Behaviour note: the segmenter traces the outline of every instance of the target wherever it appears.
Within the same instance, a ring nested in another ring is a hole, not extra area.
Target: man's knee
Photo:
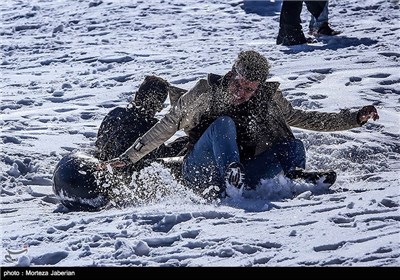
[[[297,139],[296,139],[293,141],[294,145],[294,149],[300,153],[303,153],[305,156],[305,149],[304,144],[301,140]]]
[[[231,117],[227,116],[223,116],[218,118],[213,122],[214,125],[219,127],[219,128],[223,130],[225,129],[229,130],[232,129],[236,130],[235,122],[234,121]]]
[[[212,123],[211,128],[212,133],[213,137],[217,137],[218,138],[222,137],[222,139],[236,139],[236,126],[234,121],[231,117],[227,116],[223,116],[218,118]]]

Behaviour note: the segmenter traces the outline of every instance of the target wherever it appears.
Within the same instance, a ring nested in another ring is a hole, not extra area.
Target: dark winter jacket
[[[207,80],[202,79],[189,91],[180,98],[175,106],[153,127],[133,144],[125,153],[134,163],[158,147],[182,128],[190,138],[191,144],[195,143],[210,123],[220,116],[231,116],[236,123],[238,134],[238,143],[240,147],[242,159],[253,157],[265,151],[274,144],[294,138],[290,126],[319,131],[330,131],[343,130],[358,127],[357,118],[357,113],[344,110],[338,113],[327,113],[312,111],[307,112],[299,109],[294,109],[290,103],[284,98],[280,90],[278,82],[266,82],[260,86],[256,93],[249,101],[237,106],[229,105],[229,96],[226,89],[226,82],[222,76],[209,74]]]
[[[144,114],[143,109],[130,105],[126,108],[120,107],[115,108],[109,112],[103,120],[98,131],[97,139],[95,145],[98,151],[97,157],[101,160],[109,160],[117,157],[133,144],[134,141],[145,133],[158,122],[158,119]]]
[[[144,108],[137,107],[133,104],[130,104],[126,107],[117,107],[110,111],[103,120],[98,131],[97,139],[95,143],[96,148],[96,156],[98,159],[106,161],[117,157],[127,150],[134,142],[138,138],[148,131],[153,126],[158,122],[158,119],[146,113]],[[188,140],[182,137],[168,145],[162,145],[142,159],[141,163],[127,169],[128,174],[134,169],[141,169],[144,165],[144,161],[151,159],[177,156],[185,147]],[[185,90],[171,86],[170,92],[171,104],[175,104],[179,96],[183,94]]]

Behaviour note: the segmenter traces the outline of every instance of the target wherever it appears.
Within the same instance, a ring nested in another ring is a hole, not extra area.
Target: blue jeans
[[[259,183],[260,179],[272,178],[282,172],[286,174],[289,171],[297,167],[300,168],[305,169],[306,161],[305,149],[301,140],[297,139],[292,139],[282,143],[276,144],[266,151],[256,156],[252,159],[243,161],[242,163],[245,169],[246,178],[248,186],[255,186]]]
[[[195,186],[198,188],[205,188],[211,185],[221,186],[224,187],[224,177],[227,166],[233,162],[240,162],[238,145],[236,140],[237,134],[235,123],[230,117],[224,116],[215,120],[206,130],[194,146],[192,150],[187,156],[182,166],[182,172],[184,180],[191,186]],[[293,139],[286,142],[274,145],[268,150],[256,156],[252,159],[243,161],[242,164],[244,165],[247,183],[248,186],[255,186],[259,183],[260,179],[267,178],[272,178],[282,171],[286,172],[296,167],[305,168],[305,151],[303,143],[297,139]]]
[[[194,146],[192,150],[186,157],[182,166],[182,172],[184,180],[191,185],[202,188],[202,185],[207,188],[207,185],[211,185],[222,186],[224,181],[224,176],[227,165],[232,162],[239,162],[240,160],[238,146],[236,140],[236,127],[234,121],[229,117],[219,117],[205,131]]]

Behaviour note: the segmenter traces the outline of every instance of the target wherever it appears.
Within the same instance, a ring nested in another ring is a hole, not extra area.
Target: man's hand
[[[365,123],[371,118],[375,121],[380,118],[379,117],[379,116],[376,109],[373,105],[369,105],[361,108],[358,112],[357,117],[358,123],[362,125],[363,124]]]

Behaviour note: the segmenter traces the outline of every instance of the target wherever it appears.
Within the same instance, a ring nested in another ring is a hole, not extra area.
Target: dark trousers
[[[280,16],[280,27],[287,25],[292,26],[295,28],[301,28],[301,21],[300,17],[302,9],[303,2],[305,3],[309,12],[316,18],[318,18],[328,1],[288,1],[283,1]]]
[[[280,16],[280,22],[279,31],[276,43],[279,45],[294,45],[303,44],[307,42],[307,40],[302,30],[301,21],[300,17],[303,5],[303,1],[283,1]],[[314,17],[318,18],[321,13],[326,5],[327,5],[327,1],[305,1],[307,8]]]

